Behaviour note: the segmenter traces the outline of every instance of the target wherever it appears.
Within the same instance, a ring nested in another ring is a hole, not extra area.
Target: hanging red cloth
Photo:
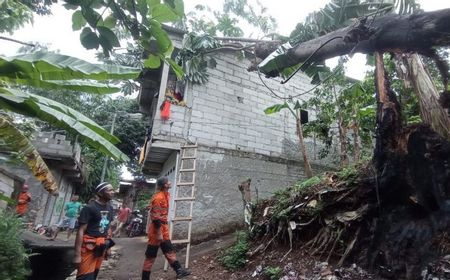
[[[162,105],[161,108],[161,119],[164,121],[168,120],[170,117],[170,107],[171,103],[169,101],[165,100]]]

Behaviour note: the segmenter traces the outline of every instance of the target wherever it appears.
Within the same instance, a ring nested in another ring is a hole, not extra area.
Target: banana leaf
[[[104,154],[120,161],[127,161],[130,159],[113,144],[120,142],[118,138],[112,135],[94,122],[82,114],[62,104],[44,97],[12,89],[0,88],[0,108],[27,116],[34,117],[66,130],[72,133],[79,134],[84,141]]]
[[[27,78],[47,80],[67,80],[80,79],[103,80],[126,79],[133,79],[139,77],[140,69],[136,68],[104,64],[93,64],[83,60],[74,57],[53,53],[41,52],[37,52],[32,54],[25,54],[9,57],[0,56],[0,76],[14,78]]]
[[[6,77],[0,77],[0,81],[3,81],[9,84],[24,85],[40,88],[54,90],[65,90],[80,91],[88,93],[101,94],[109,94],[118,92],[122,89],[119,87],[112,86],[94,81],[86,80],[51,80],[29,79],[20,79],[18,78],[14,79]]]
[[[28,165],[36,179],[42,183],[46,191],[52,194],[58,194],[58,187],[55,179],[50,170],[42,158],[39,153],[26,136],[22,134],[10,120],[6,114],[0,114],[0,133],[5,144],[13,150],[20,152],[20,158]]]

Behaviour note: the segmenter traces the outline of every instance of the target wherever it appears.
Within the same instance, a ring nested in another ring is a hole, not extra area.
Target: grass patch
[[[293,188],[292,191],[293,192],[297,194],[301,194],[305,192],[311,187],[319,184],[322,182],[323,178],[318,176],[314,176],[306,180],[298,182]]]
[[[343,169],[336,173],[336,174],[338,177],[340,179],[345,181],[350,180],[350,181],[356,178],[358,174],[358,168],[357,170],[356,166],[346,166],[348,167],[344,167]]]
[[[273,267],[269,266],[264,269],[264,274],[267,278],[268,279],[272,280],[276,280],[280,279],[283,271],[280,267]]]
[[[222,265],[231,270],[236,270],[240,268],[244,267],[247,262],[246,258],[246,254],[250,248],[249,243],[249,237],[248,233],[240,230],[237,234],[237,240],[235,244],[229,248],[224,251],[219,258],[219,261]]]

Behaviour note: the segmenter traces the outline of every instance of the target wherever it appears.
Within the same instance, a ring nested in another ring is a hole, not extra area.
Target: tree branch
[[[4,40],[14,42],[20,44],[29,46],[34,47],[37,45],[29,43],[28,43],[14,39],[2,36],[0,36],[0,40]]]
[[[212,37],[215,39],[219,41],[234,41],[239,42],[258,43],[265,43],[263,42],[272,43],[277,42],[281,43],[283,41],[277,40],[264,40],[247,38],[239,37]]]
[[[281,47],[259,65],[260,71],[269,76],[277,76],[281,70],[298,64],[303,61],[316,51],[314,58],[311,61],[322,61],[326,59],[351,53],[352,51],[361,53],[386,52],[413,52],[424,53],[433,47],[446,46],[450,45],[450,9],[442,10],[404,16],[391,14],[380,17],[376,17],[369,25],[363,25],[351,26],[343,28],[306,42],[301,43],[294,47],[287,46]],[[334,37],[343,37],[339,40],[336,40],[316,52],[319,47],[328,40]]]

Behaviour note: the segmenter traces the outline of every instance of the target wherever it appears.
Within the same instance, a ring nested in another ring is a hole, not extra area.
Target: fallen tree
[[[370,54],[376,52],[391,52],[400,53],[417,52],[428,56],[432,47],[446,46],[450,45],[450,9],[408,15],[389,14],[373,18],[364,18],[351,26],[342,28],[306,42],[293,46],[287,45],[279,47],[279,49],[267,57],[267,49],[259,51],[264,59],[258,66],[261,72],[269,76],[278,76],[280,70],[296,65],[307,60],[310,62],[319,61],[338,56],[356,53]]]
[[[264,251],[276,240],[289,241],[291,249],[297,240],[312,254],[336,260],[338,267],[351,260],[389,279],[421,279],[421,273],[429,262],[450,253],[450,144],[448,140],[437,133],[427,124],[403,126],[400,105],[389,84],[383,63],[383,52],[414,52],[426,53],[436,46],[450,45],[450,9],[440,11],[407,16],[389,15],[375,19],[372,23],[363,20],[359,25],[342,29],[301,44],[281,55],[275,54],[260,65],[260,69],[269,76],[278,74],[283,68],[295,65],[308,59],[308,64],[336,56],[356,52],[375,53],[376,67],[375,75],[377,106],[376,144],[372,161],[365,166],[348,174],[329,174],[322,178],[315,177],[281,193],[273,200],[265,202],[256,209],[255,232],[262,242],[251,254]],[[443,73],[444,87],[447,88],[448,73]]]

